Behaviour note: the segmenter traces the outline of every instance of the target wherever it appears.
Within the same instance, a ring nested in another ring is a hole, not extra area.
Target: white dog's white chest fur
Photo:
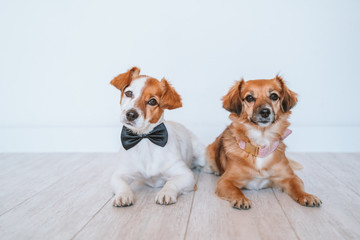
[[[149,185],[155,187],[160,187],[168,180],[181,172],[191,171],[189,169],[195,157],[201,158],[200,154],[203,154],[204,148],[193,135],[193,134],[180,124],[173,122],[164,122],[168,132],[168,143],[163,147],[157,146],[145,138],[132,148],[128,150],[126,150],[121,147],[120,154],[120,166],[116,174],[128,176],[131,180],[136,179],[140,179]]]

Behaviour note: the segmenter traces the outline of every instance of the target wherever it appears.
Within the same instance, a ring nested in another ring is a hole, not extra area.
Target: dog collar
[[[266,157],[275,151],[281,141],[288,137],[292,132],[290,129],[286,129],[284,135],[278,140],[272,143],[270,146],[262,148],[260,147],[255,146],[252,144],[251,143],[242,141],[237,139],[238,144],[241,149],[250,154],[256,157],[258,157],[262,158]]]

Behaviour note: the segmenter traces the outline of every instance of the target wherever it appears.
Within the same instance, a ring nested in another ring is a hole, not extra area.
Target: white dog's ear
[[[226,95],[222,97],[223,104],[223,108],[238,115],[240,115],[242,110],[242,102],[240,94],[241,94],[241,86],[243,85],[244,81],[244,79],[240,80],[242,81],[237,81],[234,86],[231,87],[229,91]]]
[[[163,91],[160,101],[160,107],[164,109],[169,109],[169,110],[178,108],[182,107],[182,103],[180,95],[176,92],[176,91],[168,82],[164,77],[161,81],[162,93]]]
[[[283,112],[286,112],[292,109],[297,103],[297,94],[289,89],[288,88],[285,83],[283,79],[283,78],[278,75],[274,78],[280,83],[281,87],[281,94],[280,98],[281,104],[281,108]]]
[[[111,84],[121,91],[123,92],[123,91],[126,87],[130,85],[131,81],[135,78],[139,76],[140,70],[138,67],[134,67],[124,73],[120,74],[113,79],[110,83]]]

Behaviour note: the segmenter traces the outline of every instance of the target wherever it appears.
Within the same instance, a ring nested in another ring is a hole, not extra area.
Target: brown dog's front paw
[[[230,201],[231,205],[233,208],[242,209],[246,210],[251,208],[251,201],[245,197],[237,199],[235,199]]]
[[[296,200],[299,204],[303,206],[314,207],[321,207],[319,206],[323,203],[322,202],[317,196],[309,194],[304,194],[296,199]]]

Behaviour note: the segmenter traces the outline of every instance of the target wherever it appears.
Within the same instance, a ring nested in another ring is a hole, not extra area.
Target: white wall
[[[108,83],[116,75],[135,65],[140,67],[143,73],[157,78],[166,77],[183,97],[184,108],[166,112],[166,118],[182,122],[198,134],[208,144],[228,123],[226,111],[222,109],[220,99],[234,82],[242,77],[246,79],[271,78],[279,72],[284,76],[291,89],[299,93],[299,102],[293,112],[292,119],[294,134],[286,140],[291,151],[360,151],[360,115],[359,77],[360,73],[360,1],[176,1],[49,1],[1,0],[0,5],[0,152],[76,151],[116,151],[119,147],[119,92]]]

